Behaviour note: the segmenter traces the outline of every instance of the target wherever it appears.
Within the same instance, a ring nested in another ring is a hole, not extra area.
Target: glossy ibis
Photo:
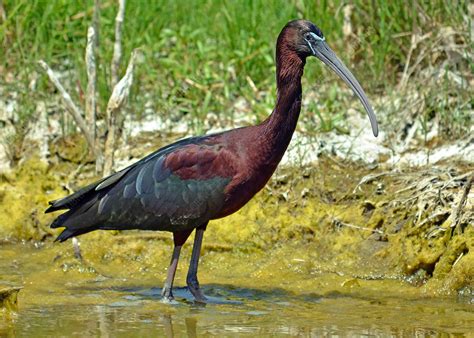
[[[197,276],[199,258],[203,235],[209,220],[218,219],[234,213],[247,203],[267,182],[275,170],[289,144],[300,113],[302,94],[301,79],[307,56],[315,56],[337,73],[352,89],[361,101],[368,114],[374,135],[378,134],[377,122],[371,106],[359,83],[328,46],[321,30],[309,21],[297,20],[287,23],[278,37],[276,49],[276,62],[277,98],[276,105],[271,115],[259,125],[235,129],[215,134],[185,139],[164,147],[122,170],[81,189],[75,193],[64,198],[51,202],[47,212],[69,208],[52,223],[51,228],[66,227],[56,240],[62,241],[97,229],[110,230],[135,229],[169,231],[173,233],[174,249],[162,295],[164,299],[171,300],[173,282],[181,249],[191,232],[196,229],[191,261],[187,277],[187,285],[197,301],[205,303],[206,299],[200,289]]]

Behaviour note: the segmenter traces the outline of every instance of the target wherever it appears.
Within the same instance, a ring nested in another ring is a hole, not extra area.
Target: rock
[[[18,292],[23,288],[19,287],[6,287],[4,288],[0,288],[0,310],[12,311],[16,311],[18,307],[18,298],[17,300]]]

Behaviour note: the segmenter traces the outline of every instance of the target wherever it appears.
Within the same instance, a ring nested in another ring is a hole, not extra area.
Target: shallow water
[[[250,276],[237,266],[235,271],[229,271],[229,266],[243,260],[237,259],[229,264],[224,264],[222,270],[209,268],[205,263],[200,273],[204,291],[211,299],[211,303],[205,306],[194,304],[187,290],[179,287],[175,289],[176,304],[165,304],[160,301],[160,292],[163,276],[152,275],[138,275],[131,273],[116,274],[108,272],[106,276],[95,273],[71,271],[66,272],[55,264],[55,246],[39,249],[23,245],[0,246],[0,285],[24,286],[19,295],[19,308],[17,313],[0,317],[0,336],[36,336],[59,335],[94,336],[175,336],[179,337],[212,336],[281,336],[290,335],[313,336],[328,335],[349,336],[428,336],[448,334],[459,336],[468,336],[474,333],[474,305],[469,301],[452,298],[429,298],[416,293],[415,288],[397,280],[377,280],[356,282],[353,287],[348,287],[344,277],[326,273],[311,276],[295,273],[291,274],[294,278],[282,281],[280,277],[285,276],[284,272],[274,272],[274,281]],[[127,264],[114,267],[118,270],[127,270]],[[177,285],[183,285],[183,278],[177,278]]]

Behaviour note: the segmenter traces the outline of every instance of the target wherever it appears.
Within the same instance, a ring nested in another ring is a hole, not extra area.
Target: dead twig
[[[93,19],[92,18],[93,22],[92,25],[94,29],[96,37],[95,40],[95,47],[97,48],[99,47],[100,37],[100,0],[94,0]]]
[[[419,32],[413,32],[411,38],[411,42],[410,47],[405,64],[404,70],[398,88],[399,90],[403,90],[406,86],[413,70],[420,62],[420,58],[418,58],[414,65],[410,69],[410,65],[413,52],[414,52],[420,43],[430,37],[431,37],[432,33],[430,32],[421,36],[420,36]],[[422,54],[424,53],[419,53]]]
[[[75,258],[82,262],[83,260],[82,254],[81,253],[79,239],[78,241],[77,237],[73,237],[72,240],[72,242],[74,253]]]
[[[398,173],[399,172],[389,171],[387,172],[383,172],[375,174],[369,174],[363,177],[353,190],[353,193],[356,193],[358,189],[359,190],[360,190],[362,185],[370,183],[376,180],[381,177],[391,175]]]
[[[451,179],[445,183],[441,188],[442,189],[450,188],[453,187],[452,184],[457,181],[462,181],[470,175],[472,175],[472,172],[463,174],[453,177],[449,178]],[[455,184],[454,187],[457,187],[461,184],[457,183],[459,184]]]
[[[126,88],[125,82],[122,82],[127,76],[129,74],[130,82],[130,86],[134,76],[129,72],[130,64],[133,73],[133,55],[132,55],[127,72],[123,79],[119,83],[119,71],[122,55],[122,28],[124,20],[125,10],[125,0],[118,0],[119,7],[115,21],[115,35],[114,50],[111,65],[111,88],[113,88],[112,94],[109,100],[106,112],[107,134],[104,147],[104,158],[103,175],[106,176],[112,172],[114,161],[114,155],[117,133],[118,115],[120,111],[120,107],[128,96],[129,87]],[[122,81],[121,87],[119,85]]]
[[[90,128],[91,136],[94,140],[96,173],[102,172],[104,163],[103,155],[97,137],[97,129],[96,125],[97,115],[97,81],[96,60],[97,34],[94,25],[89,27],[87,37],[87,43],[85,55],[86,68],[88,80],[85,107],[85,115],[86,121]]]
[[[426,238],[431,238],[435,237],[449,229],[454,229],[458,235],[462,233],[461,224],[467,216],[468,223],[472,216],[466,207],[469,202],[469,195],[474,179],[474,171],[461,174],[454,169],[450,168],[440,171],[436,171],[435,175],[424,172],[414,175],[411,180],[405,183],[409,186],[395,192],[394,195],[406,195],[390,202],[395,205],[402,205],[407,209],[416,211],[413,220],[415,225],[411,232],[419,231],[421,227],[432,225],[427,231]],[[458,200],[455,196],[462,190],[461,198]],[[450,202],[455,200],[456,206],[450,207]]]
[[[453,222],[451,226],[453,228],[455,228],[457,234],[460,235],[462,234],[462,230],[460,226],[460,222],[462,214],[462,212],[465,206],[467,201],[467,197],[471,189],[473,183],[474,177],[474,172],[470,172],[470,177],[467,182],[463,190],[463,193],[461,198],[455,211],[454,210],[454,215]]]
[[[188,78],[187,77],[184,81],[188,84],[203,91],[207,91],[206,92],[209,90],[208,87],[202,85]]]
[[[85,137],[87,142],[89,146],[94,152],[98,149],[95,148],[95,141],[83,117],[83,113],[79,107],[74,103],[70,95],[64,88],[57,77],[52,70],[46,63],[45,61],[41,60],[38,62],[60,93],[63,101],[64,102],[68,112],[72,115],[77,125]]]
[[[351,4],[346,4],[348,5],[344,5],[343,10],[343,28],[342,28],[344,40],[347,41],[351,38],[355,36],[355,35],[351,18],[353,11],[355,6]]]
[[[97,78],[96,71],[96,61],[95,54],[96,38],[96,34],[94,26],[90,26],[88,30],[87,39],[87,43],[85,55],[86,68],[88,81],[87,88],[86,100],[85,105],[85,115],[86,123],[90,126],[90,130],[91,136],[94,140],[94,144],[95,146],[96,132],[96,101],[97,97],[96,90],[96,82]]]
[[[415,229],[419,228],[428,223],[432,223],[435,221],[439,222],[445,220],[449,217],[450,213],[449,211],[445,210],[441,210],[428,217],[427,217],[417,224],[414,228]]]
[[[122,28],[124,19],[125,9],[125,0],[118,0],[119,5],[119,9],[115,21],[116,25],[115,26],[115,35],[114,50],[111,67],[111,87],[114,88],[119,80],[119,69],[122,56],[122,45],[121,41],[122,33]]]
[[[106,116],[108,125],[108,131],[105,143],[105,148],[104,152],[105,158],[103,175],[111,174],[114,161],[114,155],[113,153],[115,148],[117,128],[116,122],[117,120],[117,116],[120,112],[129,96],[130,88],[133,82],[133,71],[138,54],[138,50],[136,48],[132,53],[126,73],[122,79],[117,84],[114,88],[107,106]]]
[[[464,254],[464,252],[461,252],[460,254],[454,262],[452,266],[453,267],[458,263],[463,256]]]
[[[377,229],[373,229],[365,227],[355,225],[348,223],[343,222],[338,219],[334,218],[333,220],[333,224],[334,224],[337,226],[343,226],[356,229],[365,231],[369,231],[373,233],[383,234],[385,233],[381,230]]]

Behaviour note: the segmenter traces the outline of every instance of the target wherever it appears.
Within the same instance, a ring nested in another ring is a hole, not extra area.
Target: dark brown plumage
[[[65,198],[52,202],[47,212],[69,209],[53,222],[52,227],[66,227],[57,240],[63,241],[71,237],[99,229],[134,229],[170,231],[174,233],[175,246],[167,280],[163,289],[163,299],[172,299],[172,285],[181,247],[193,230],[197,228],[187,283],[196,300],[204,302],[206,298],[200,291],[197,279],[197,269],[202,237],[209,220],[221,218],[236,212],[264,187],[275,170],[288,146],[296,126],[300,111],[302,94],[301,79],[307,56],[315,56],[328,65],[349,84],[361,100],[369,115],[374,134],[378,133],[377,124],[371,106],[358,82],[325,43],[322,32],[311,22],[302,20],[288,22],[278,37],[276,52],[277,72],[276,76],[278,92],[275,109],[267,119],[259,125],[236,129],[217,134],[182,140],[161,149],[130,166],[110,176],[92,184]]]

